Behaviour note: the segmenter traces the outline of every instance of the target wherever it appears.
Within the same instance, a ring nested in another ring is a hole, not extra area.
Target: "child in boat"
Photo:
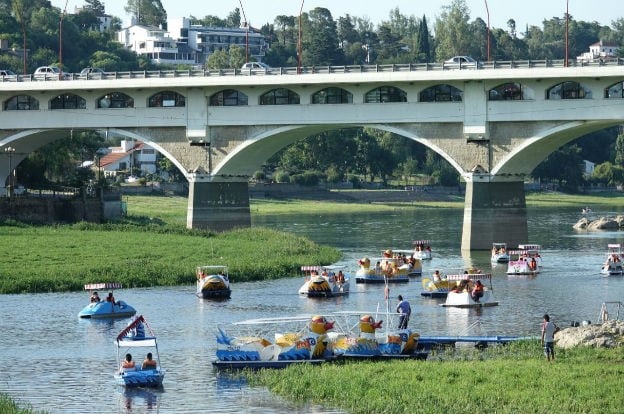
[[[100,298],[97,292],[98,291],[94,291],[90,298],[90,302],[93,303],[98,303],[100,302]]]

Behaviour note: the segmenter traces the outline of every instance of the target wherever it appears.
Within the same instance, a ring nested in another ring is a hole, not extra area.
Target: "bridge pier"
[[[490,250],[493,242],[505,242],[510,247],[516,247],[520,244],[528,243],[528,233],[524,185],[523,181],[505,182],[493,182],[467,181],[466,188],[462,239],[462,250]]]
[[[217,231],[224,231],[236,228],[251,226],[251,222],[248,185],[247,181],[241,182],[207,182],[190,180],[189,185],[189,191],[187,215],[187,228],[202,228]]]

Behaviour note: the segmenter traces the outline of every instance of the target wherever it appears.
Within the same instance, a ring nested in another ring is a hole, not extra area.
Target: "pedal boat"
[[[497,306],[498,302],[494,298],[491,281],[491,274],[461,274],[457,275],[447,275],[447,280],[454,280],[459,283],[455,288],[450,290],[447,295],[446,302],[442,306],[446,307],[469,308],[473,308]],[[474,284],[477,280],[482,281],[484,287],[483,296],[477,300],[474,300],[471,295],[471,291]],[[485,281],[489,281],[489,288],[485,282]]]
[[[509,255],[507,252],[507,247],[506,243],[494,242],[492,245],[491,263],[495,264],[498,263],[508,263],[510,259]]]
[[[349,293],[350,283],[350,277],[343,272],[344,266],[339,266],[334,265],[330,266],[302,266],[301,269],[305,276],[304,284],[299,289],[299,294],[312,298],[325,298],[345,295]]]
[[[229,299],[231,295],[229,276],[227,266],[221,265],[209,265],[207,266],[198,266],[196,269],[197,284],[196,295],[205,299]]]
[[[144,317],[140,314],[125,328],[119,333],[115,341],[117,355],[118,371],[115,372],[114,376],[116,384],[130,388],[136,388],[140,387],[149,388],[161,387],[165,376],[165,370],[161,368],[157,342],[156,337]],[[136,367],[132,368],[121,368],[126,353],[134,353]],[[154,367],[142,369],[141,362],[143,358],[150,351],[156,364]],[[146,327],[149,335],[146,335]],[[133,351],[142,351],[139,353]]]
[[[119,318],[124,318],[134,316],[136,312],[135,308],[123,301],[108,302],[105,299],[98,302],[93,302],[84,307],[78,314],[79,318],[92,319]],[[95,291],[113,291],[122,287],[121,283],[96,283],[92,284],[86,284],[83,288],[91,293]]]
[[[607,258],[601,269],[601,274],[605,276],[620,276],[624,274],[623,270],[622,259],[621,244],[608,244],[608,249]]]

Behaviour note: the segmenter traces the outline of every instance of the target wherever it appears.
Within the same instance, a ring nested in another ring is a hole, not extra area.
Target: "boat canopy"
[[[129,338],[125,338],[121,340],[116,341],[118,347],[123,348],[128,347],[126,348],[137,347],[156,347],[156,337],[145,337],[139,339]]]
[[[541,249],[541,245],[537,244],[522,244],[518,245],[518,248],[522,250],[539,250]]]
[[[85,284],[84,287],[85,290],[107,290],[118,289],[122,288],[122,284],[120,283],[111,282],[107,282],[105,283],[99,283]]]
[[[415,240],[411,243],[415,246],[420,245],[428,245],[430,244],[430,240]]]
[[[447,280],[470,280],[474,281],[479,280],[490,280],[490,282],[492,277],[491,273],[481,273],[477,274],[464,274],[446,275],[445,278]]]
[[[619,244],[608,244],[608,248],[613,249],[618,249],[622,246]]]
[[[315,265],[313,266],[301,266],[301,271],[307,272],[316,271],[329,270],[327,271],[341,270],[346,268],[346,266],[342,265],[331,265],[323,266]]]

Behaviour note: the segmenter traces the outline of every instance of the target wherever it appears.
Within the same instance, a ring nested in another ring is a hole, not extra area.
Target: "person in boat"
[[[395,311],[400,314],[398,329],[407,329],[408,324],[411,313],[411,307],[408,301],[403,299],[402,295],[398,295],[399,302]]]
[[[116,304],[115,299],[112,292],[109,292],[109,293],[106,299],[107,302],[111,302],[114,306]]]
[[[144,361],[143,361],[141,369],[144,370],[152,369],[156,369],[157,367],[157,363],[154,359],[153,361],[153,356],[151,352],[148,352]]]
[[[136,368],[135,363],[132,359],[132,355],[129,353],[127,353],[121,367],[121,371],[122,371]]]
[[[90,298],[90,302],[93,303],[98,303],[100,302],[100,298],[97,291],[94,291]]]
[[[376,274],[380,274],[382,272],[381,263],[378,261],[375,266],[375,272]]]
[[[529,268],[534,271],[537,270],[537,263],[535,258],[533,257],[529,263]]]
[[[433,275],[433,281],[435,282],[439,282],[441,281],[441,277],[440,272],[439,270],[435,270],[434,274]]]
[[[479,302],[480,298],[483,297],[484,293],[484,287],[481,282],[480,280],[477,280],[471,294],[472,298],[475,302]]]
[[[341,284],[345,283],[345,277],[342,271],[340,270],[338,273],[336,280],[337,282]]]

